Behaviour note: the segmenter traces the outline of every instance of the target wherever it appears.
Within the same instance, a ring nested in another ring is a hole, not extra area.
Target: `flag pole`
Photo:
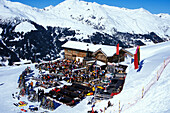
[[[120,59],[120,55],[118,55],[118,64],[119,66]]]

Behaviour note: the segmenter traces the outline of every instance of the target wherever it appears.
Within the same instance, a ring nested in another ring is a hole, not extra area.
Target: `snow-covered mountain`
[[[132,47],[138,45],[145,45],[157,43],[169,40],[170,36],[170,14],[152,14],[144,9],[142,8],[133,10],[104,5],[100,5],[96,3],[87,2],[76,0],[67,0],[61,3],[56,6],[50,6],[43,9],[34,8],[17,2],[13,2],[5,0],[0,0],[0,50],[1,56],[6,56],[11,58],[11,62],[17,61],[21,58],[24,59],[35,60],[35,57],[42,59],[53,59],[57,58],[61,48],[61,45],[67,41],[67,40],[82,41],[93,43],[111,45],[115,45],[119,43],[121,47]]]
[[[23,19],[28,19],[33,21],[44,26],[51,26],[70,27],[73,29],[77,29],[81,31],[82,33],[90,35],[96,31],[100,31],[105,32],[109,34],[114,34],[114,30],[116,29],[118,31],[122,32],[126,32],[140,34],[146,34],[150,32],[154,32],[161,37],[170,36],[170,15],[166,14],[160,14],[158,15],[152,14],[148,11],[142,8],[138,9],[131,10],[129,9],[110,6],[104,5],[100,5],[94,2],[95,3],[81,1],[77,0],[67,0],[61,3],[56,6],[50,6],[43,9],[39,9],[28,6],[20,3],[7,1],[5,0],[0,0],[0,7],[1,5],[0,12],[0,16],[4,18],[19,17]]]

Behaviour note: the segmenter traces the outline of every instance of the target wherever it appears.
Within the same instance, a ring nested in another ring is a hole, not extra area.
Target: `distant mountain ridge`
[[[132,47],[138,45],[145,45],[157,43],[165,41],[170,39],[170,14],[152,14],[146,10],[142,8],[133,10],[104,5],[76,0],[67,0],[61,3],[56,6],[50,6],[43,9],[34,8],[17,2],[12,2],[4,0],[0,0],[0,49],[1,57],[7,56],[10,57],[10,62],[17,61],[21,59],[28,59],[34,61],[40,59],[48,60],[57,58],[63,44],[68,40],[80,41],[85,42],[100,44],[111,45],[115,45],[120,42],[120,46],[127,48],[128,47]]]
[[[116,29],[117,31],[124,32],[140,34],[146,34],[150,32],[154,32],[161,37],[167,38],[167,36],[170,36],[170,15],[168,14],[157,14],[159,15],[152,14],[148,11],[142,8],[133,10],[129,9],[110,6],[104,5],[100,5],[94,2],[95,3],[81,1],[77,0],[67,0],[61,3],[56,6],[50,6],[43,9],[33,8],[29,6],[16,2],[12,2],[4,0],[1,0],[0,16],[3,17],[8,18],[15,17],[19,17],[23,19],[28,19],[33,21],[41,25],[46,26],[53,26],[70,27],[73,29],[79,29],[82,33],[90,35],[96,31],[105,32],[109,34],[114,34],[113,29]],[[80,27],[82,27],[89,29],[87,34],[83,32],[85,32],[83,28]]]

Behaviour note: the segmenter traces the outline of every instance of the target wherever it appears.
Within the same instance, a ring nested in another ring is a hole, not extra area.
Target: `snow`
[[[53,8],[55,6],[50,5],[50,6],[44,8],[44,10],[49,10]]]
[[[163,43],[156,45],[141,47],[141,60],[144,60],[144,62],[142,70],[139,72],[134,71],[134,69],[133,65],[128,67],[129,69],[130,67],[125,83],[124,88],[120,95],[115,96],[116,99],[126,103],[124,106],[125,107],[126,107],[128,103],[132,102],[134,100],[139,96],[141,96],[142,92],[142,87],[145,87],[150,81],[154,76],[156,79],[157,72],[160,67],[165,59],[170,56],[169,49],[168,49],[170,46],[170,42],[166,42],[168,43]],[[168,103],[163,103],[163,108],[160,108],[159,104],[160,106],[161,101],[170,101],[170,98],[167,98],[166,94],[170,92],[169,85],[168,85],[170,82],[167,82],[163,79],[168,79],[164,73],[161,76],[161,77],[160,81],[156,82],[155,85],[153,85],[144,98],[138,102],[138,103],[127,110],[123,111],[123,112],[127,113],[131,112],[130,113],[140,112],[138,113],[146,112],[150,113],[151,112],[156,112],[160,113],[164,112],[161,110],[164,108],[167,108],[170,104]],[[156,86],[162,87],[166,87],[165,91],[163,88],[161,91],[156,90],[156,91],[154,90],[158,88]],[[165,84],[161,82],[161,78],[166,83]],[[166,67],[167,70],[170,69],[169,67]],[[165,98],[168,100],[163,100],[161,99]],[[133,54],[135,51],[135,49],[132,51],[134,51]],[[127,95],[129,96],[124,96]],[[153,102],[154,100],[154,104]],[[154,106],[154,110],[153,108]]]
[[[108,56],[113,56],[116,52],[116,47],[114,46],[101,45],[97,44],[95,45],[90,43],[80,42],[73,41],[69,41],[63,45],[62,46],[62,47],[69,48],[74,48],[74,49],[87,51],[88,48],[90,50],[88,51],[94,52],[98,50],[99,49],[100,49]],[[122,47],[119,47],[119,51],[121,48]]]
[[[22,58],[20,62],[14,62],[14,65],[20,65],[27,64],[31,64],[31,60],[27,60],[25,59],[24,61]]]
[[[11,66],[5,67],[1,67],[0,70],[1,70],[0,72],[0,76],[1,78],[0,83],[4,83],[1,87],[0,85],[1,94],[0,92],[1,99],[1,103],[0,101],[1,106],[0,108],[2,113],[3,113],[18,112],[14,110],[17,110],[17,109],[19,110],[18,108],[16,109],[15,108],[13,104],[13,103],[17,101],[15,100],[13,100],[12,97],[12,93],[14,93],[19,89],[15,89],[17,88],[17,81],[18,77],[27,66],[25,64],[24,66],[16,67],[18,66],[9,67]]]
[[[155,112],[162,113],[166,113],[170,112],[169,106],[170,104],[169,105],[170,98],[166,95],[169,95],[170,91],[170,84],[169,80],[170,78],[169,74],[170,76],[169,68],[170,70],[170,65],[169,65],[165,68],[164,72],[163,72],[161,77],[157,83],[155,83],[148,93],[143,100],[139,101],[139,103],[138,103],[133,107],[127,111],[126,111],[127,113],[130,112],[135,112],[133,113],[137,112],[140,113],[141,111],[146,113],[149,112],[147,113]]]
[[[119,95],[114,96],[113,99],[110,99],[111,103],[114,103],[113,107],[108,108],[105,112],[107,113],[111,113],[118,112],[119,108],[119,101],[120,99],[120,104],[122,111],[122,113],[152,113],[150,112],[157,113],[166,113],[170,112],[170,107],[169,109],[170,104],[170,100],[169,96],[170,90],[170,71],[169,73],[170,68],[170,64],[168,64],[160,77],[158,81],[156,81],[144,96],[145,97],[141,98],[142,92],[142,87],[147,88],[146,86],[155,80],[156,80],[157,76],[157,72],[164,63],[164,59],[170,58],[170,54],[169,50],[170,46],[170,42],[164,42],[166,43],[154,44],[156,45],[145,46],[141,47],[141,60],[145,60],[142,68],[140,72],[135,72],[133,64],[128,64],[128,68],[127,75],[125,82],[124,87],[122,91]],[[20,89],[17,89],[18,84],[17,81],[19,76],[26,67],[29,66],[34,70],[34,76],[38,75],[38,71],[39,70],[35,69],[34,64],[30,64],[28,65],[16,66],[12,66],[0,67],[0,84],[4,84],[0,86],[0,95],[1,99],[0,104],[0,109],[2,113],[4,113],[19,112],[21,108],[16,107],[12,104],[15,102],[19,102],[17,100],[13,99],[11,94],[16,92]],[[62,105],[54,111],[49,112],[62,113],[68,112],[73,113],[87,113],[88,110],[91,110],[91,105],[87,105],[88,100],[92,97],[88,97],[82,101],[76,106],[72,108],[68,106],[64,105]],[[107,105],[108,100],[104,100],[95,104],[94,110],[98,110],[98,112],[101,108],[103,110]],[[136,53],[135,52],[136,47],[131,49],[129,49],[132,53]],[[26,100],[26,97],[22,97],[21,100]],[[46,111],[41,108],[40,107],[40,111]],[[38,103],[31,103],[29,104],[33,104],[38,105]],[[26,106],[25,109],[27,108]]]
[[[3,29],[1,27],[0,30],[0,35],[2,33]]]
[[[122,8],[98,4],[94,2],[95,3],[81,1],[77,0],[67,0],[53,7],[53,6],[46,7],[45,9],[39,9],[35,8],[16,2],[12,2],[4,0],[1,0],[0,17],[3,18],[13,18],[18,17],[24,19],[29,19],[45,27],[48,26],[52,26],[69,27],[72,29],[78,29],[82,35],[75,35],[79,38],[83,37],[87,38],[87,35],[90,35],[95,32],[105,32],[109,34],[112,34],[113,27],[119,31],[124,32],[135,33],[146,34],[149,32],[154,32],[161,37],[163,37],[167,38],[166,34],[167,35],[169,36],[170,22],[170,15],[168,14],[158,14],[160,15],[153,14],[142,8],[136,9],[132,9],[134,10]],[[98,28],[102,27],[103,29],[93,29],[97,27]]]
[[[161,18],[169,18],[170,20],[170,15],[165,13],[159,13],[161,14],[157,14],[155,15]]]
[[[96,65],[102,66],[107,64],[105,63],[100,61],[96,61]]]
[[[31,31],[32,30],[36,30],[36,28],[34,27],[35,26],[30,23],[26,21],[27,22],[23,22],[16,26],[15,31],[16,32],[21,32],[19,33],[23,32],[26,33]]]
[[[16,2],[12,2],[4,0],[0,0],[0,18],[5,19],[13,18],[17,17],[25,19],[29,19],[36,22],[41,25],[46,26],[50,25],[52,26],[69,27],[80,30],[80,38],[91,34],[97,31],[102,32],[112,33],[112,29],[115,28],[119,31],[135,33],[142,33],[154,32],[160,36],[164,38],[166,34],[170,36],[170,14],[162,14],[156,15],[152,14],[146,10],[141,8],[132,10],[123,8],[113,7],[105,5],[100,5],[96,3],[88,3],[83,1],[73,0],[67,0],[54,7],[50,6],[44,10],[35,8]],[[164,60],[170,56],[169,47],[170,49],[170,42],[164,42],[166,43],[155,44],[151,43],[151,45],[141,47],[141,60],[145,60],[143,66],[140,72],[135,72],[133,64],[128,64],[127,75],[124,87],[121,93],[109,101],[115,105],[109,108],[104,112],[111,113],[118,112],[119,100],[120,100],[123,113],[151,113],[149,112],[158,113],[166,113],[170,112],[170,100],[169,96],[170,90],[170,79],[169,75],[170,65],[167,65],[160,78],[159,81],[155,82],[142,99],[141,100],[142,88],[146,86],[156,78],[157,72],[163,64]],[[18,101],[12,98],[11,94],[16,92],[20,89],[17,89],[18,84],[17,81],[19,76],[26,67],[29,66],[34,70],[34,75],[38,75],[38,70],[35,69],[34,64],[29,65],[13,66],[0,67],[0,98],[0,111],[3,113],[8,113],[19,112],[20,108],[14,106],[13,103]],[[68,112],[73,113],[87,113],[88,110],[91,110],[91,106],[88,106],[87,103],[90,98],[91,97],[87,97],[76,106],[72,108],[66,105],[62,105],[55,110],[50,112],[60,113],[64,113]],[[23,22],[18,25],[15,30],[19,32],[28,32],[31,30],[35,30],[35,27],[31,24],[27,22]],[[108,100],[104,100],[96,104],[94,110],[102,109],[107,106]],[[99,30],[93,29],[94,25],[104,25],[106,28],[103,30]],[[78,46],[82,48],[83,50],[87,50],[87,47],[80,44],[79,46],[78,44],[74,47]],[[113,49],[108,48],[108,54],[116,50],[112,48]],[[130,52],[135,53],[136,48],[131,48],[133,49],[128,49]],[[91,25],[85,22],[87,19],[91,21]],[[95,51],[100,47],[92,48],[91,51]],[[93,16],[97,17],[94,19],[90,18]],[[40,107],[40,111],[46,111],[41,108]],[[0,33],[3,31],[0,27]],[[26,96],[22,98],[26,100]],[[150,44],[148,41],[146,44]],[[31,103],[34,104],[39,104],[37,103]],[[89,48],[91,46],[89,43]]]

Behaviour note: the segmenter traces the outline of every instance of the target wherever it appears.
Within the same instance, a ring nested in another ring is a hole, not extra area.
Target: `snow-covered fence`
[[[132,100],[134,101],[132,101],[129,103],[125,105],[122,105],[126,107],[122,107],[124,108],[120,111],[124,110],[122,111],[124,111],[128,109],[137,103],[140,99],[144,98],[145,95],[149,90],[159,79],[162,73],[166,67],[170,62],[170,58],[169,56],[166,60],[165,59],[163,64],[157,72],[157,75],[153,77],[150,81],[146,86],[142,88],[142,92],[140,97],[139,93],[134,100],[134,97]]]
[[[165,61],[164,59],[164,63],[158,71],[157,74],[157,79],[158,81],[160,77],[165,68],[170,62],[170,57],[168,57]]]
[[[145,95],[152,86],[152,85],[156,83],[156,81],[158,81],[161,75],[165,68],[168,64],[169,62],[170,64],[170,58],[169,56],[166,60],[165,59],[163,64],[157,72],[157,75],[153,77],[149,83],[145,86],[144,95]]]

